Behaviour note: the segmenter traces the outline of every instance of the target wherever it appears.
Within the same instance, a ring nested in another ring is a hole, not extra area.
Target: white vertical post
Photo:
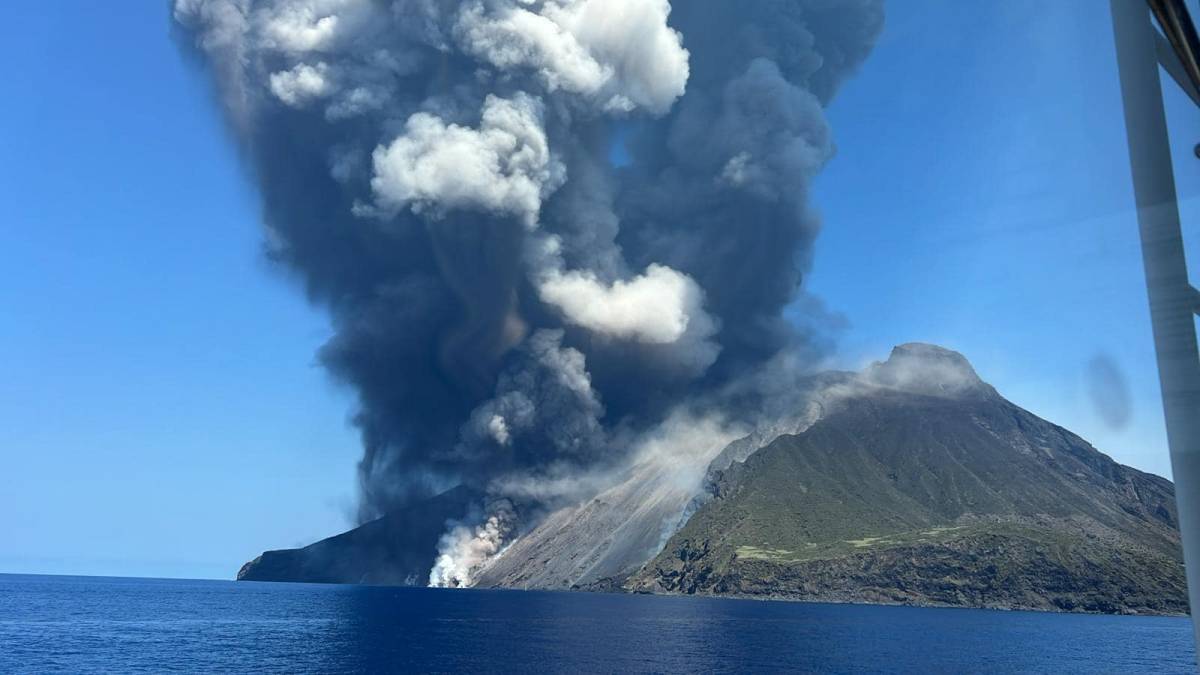
[[[1145,0],[1111,0],[1112,18],[1143,259],[1183,545],[1192,614],[1200,611],[1200,366],[1195,319],[1198,295],[1188,278],[1156,48],[1156,32]],[[1193,619],[1193,628],[1200,645],[1200,621]]]

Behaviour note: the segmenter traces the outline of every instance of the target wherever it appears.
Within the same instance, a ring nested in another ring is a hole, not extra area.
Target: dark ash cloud
[[[564,477],[618,466],[628,459],[630,440],[655,429],[679,408],[719,408],[728,420],[751,414],[755,398],[740,380],[786,352],[811,352],[810,338],[782,317],[800,291],[820,224],[808,201],[808,183],[835,152],[823,107],[869,52],[884,20],[880,0],[719,0],[674,4],[657,0],[174,0],[174,14],[182,43],[207,64],[228,122],[261,194],[268,254],[300,279],[311,300],[331,311],[335,334],[320,352],[324,365],[356,389],[364,450],[360,472],[363,519],[460,483],[482,490],[504,507],[479,516],[478,531],[492,538],[512,536],[521,521],[579,496],[568,489],[507,494],[509,484],[578,485]],[[617,130],[628,137],[631,163],[617,169],[608,159]],[[446,546],[488,552],[495,548],[454,529]],[[464,583],[461,560],[451,560],[452,583]]]

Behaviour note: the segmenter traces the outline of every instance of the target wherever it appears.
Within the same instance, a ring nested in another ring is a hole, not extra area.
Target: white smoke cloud
[[[372,0],[293,0],[272,3],[258,13],[256,17],[263,47],[290,52],[326,51],[334,48],[341,37],[356,35],[370,20],[375,8]]]
[[[864,383],[916,392],[930,395],[957,396],[967,393],[986,393],[994,390],[980,379],[969,362],[959,353],[934,345],[919,343],[909,343],[896,346],[886,362],[874,362],[863,370],[860,378]]]
[[[277,48],[292,51],[311,51],[323,48],[332,41],[340,19],[336,14],[318,17],[313,15],[312,4],[307,6],[285,6],[284,11],[269,20],[266,26],[266,34]]]
[[[702,374],[717,358],[720,348],[713,339],[719,328],[719,322],[706,311],[704,290],[689,276],[667,266],[651,263],[642,274],[608,281],[591,269],[565,270],[561,238],[556,235],[534,237],[526,252],[531,278],[543,302],[557,309],[565,321],[611,339],[632,341],[658,348],[665,361],[694,375]],[[601,267],[610,267],[600,260]]]
[[[524,0],[502,0],[485,3],[479,0],[467,3],[459,14],[453,30],[463,49],[502,70],[532,68],[551,92],[560,89],[596,100],[607,111],[629,111],[638,106],[661,115],[684,91],[689,74],[688,53],[683,47],[680,35],[666,24],[670,9],[668,0],[547,0],[535,3]]]
[[[413,66],[411,60],[395,54],[382,52],[374,55],[368,65],[357,64],[348,70],[332,67],[322,60],[314,64],[301,62],[289,69],[271,73],[268,79],[268,89],[273,96],[290,107],[300,109],[320,100],[329,100],[324,113],[328,120],[337,121],[384,109],[394,92],[387,80],[393,75],[401,75]],[[343,87],[343,80],[351,83]]]
[[[438,546],[439,554],[430,574],[428,587],[459,588],[471,586],[477,574],[502,552],[505,543],[515,529],[517,518],[511,504],[505,499],[490,505],[490,513],[480,525],[472,526],[456,522],[441,538]]]
[[[612,70],[598,63],[572,35],[548,17],[512,3],[504,3],[489,12],[480,1],[466,6],[458,18],[456,33],[466,49],[501,69],[529,66],[536,67],[550,90],[564,89],[578,93],[594,93],[612,77]]]
[[[543,198],[565,181],[565,168],[552,154],[541,122],[542,105],[539,99],[519,93],[509,100],[489,94],[484,104],[479,129],[449,124],[429,113],[416,113],[408,119],[404,132],[389,145],[377,148],[373,156],[375,175],[371,182],[379,207],[393,212],[407,206],[417,213],[447,209],[476,209],[518,216],[529,228],[536,225]]]
[[[500,445],[509,445],[511,438],[506,419],[502,416],[498,414],[493,414],[488,423],[487,429],[492,438]]]
[[[649,343],[662,344],[674,343],[682,338],[693,321],[704,321],[708,318],[701,309],[703,294],[698,285],[688,276],[662,265],[652,263],[642,275],[606,284],[589,271],[551,272],[538,288],[542,299],[560,309],[569,321],[597,332],[621,338],[629,338]]]
[[[392,93],[394,77],[412,72],[417,66],[411,47],[379,35],[378,26],[385,26],[386,10],[371,0],[275,0],[256,4],[248,0],[174,0],[174,19],[197,33],[197,45],[219,70],[223,97],[236,125],[245,130],[263,99],[261,87],[288,106],[299,109],[317,99],[330,99],[326,114],[329,120],[339,120],[382,108]],[[262,56],[269,54],[270,68],[268,76]],[[351,83],[343,90],[341,79]],[[319,56],[314,66],[312,56]]]
[[[325,63],[320,62],[315,65],[299,64],[290,70],[273,73],[269,79],[270,90],[280,100],[291,107],[300,107],[315,99],[328,95],[333,89],[329,68]]]

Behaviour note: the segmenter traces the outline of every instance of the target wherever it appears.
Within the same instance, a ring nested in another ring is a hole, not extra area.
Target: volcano
[[[685,491],[662,470],[631,470],[589,501],[554,512],[515,541],[477,578],[476,586],[608,590],[834,601],[1125,613],[1186,613],[1188,608],[1172,482],[1117,463],[1078,436],[1015,405],[980,379],[963,355],[931,344],[896,346],[889,358],[858,373],[828,372],[796,382],[806,403],[790,417],[736,440],[707,462],[701,490]],[[462,517],[479,496],[464,487],[305,548],[267,553],[243,567],[238,579],[259,580],[425,584],[445,522]]]

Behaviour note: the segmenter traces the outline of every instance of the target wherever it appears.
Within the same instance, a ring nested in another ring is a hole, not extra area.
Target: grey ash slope
[[[903,345],[885,362],[863,372],[861,387],[850,389],[803,433],[784,436],[710,476],[713,495],[642,570],[625,582],[629,590],[681,593],[730,594],[816,600],[908,603],[1081,611],[1182,613],[1187,609],[1172,483],[1117,463],[1075,435],[1008,402],[977,377],[962,355],[929,345]]]
[[[799,433],[820,417],[822,394],[832,386],[854,376],[848,373],[826,373],[795,383],[800,390],[795,398],[805,402],[799,409],[728,444],[718,443],[708,452],[709,439],[688,452],[686,461],[674,461],[656,454],[640,459],[603,492],[579,505],[558,510],[512,544],[476,581],[477,586],[555,589],[612,589],[615,584],[637,571],[661,550],[667,538],[688,518],[698,504],[706,470],[742,459],[784,433]]]

